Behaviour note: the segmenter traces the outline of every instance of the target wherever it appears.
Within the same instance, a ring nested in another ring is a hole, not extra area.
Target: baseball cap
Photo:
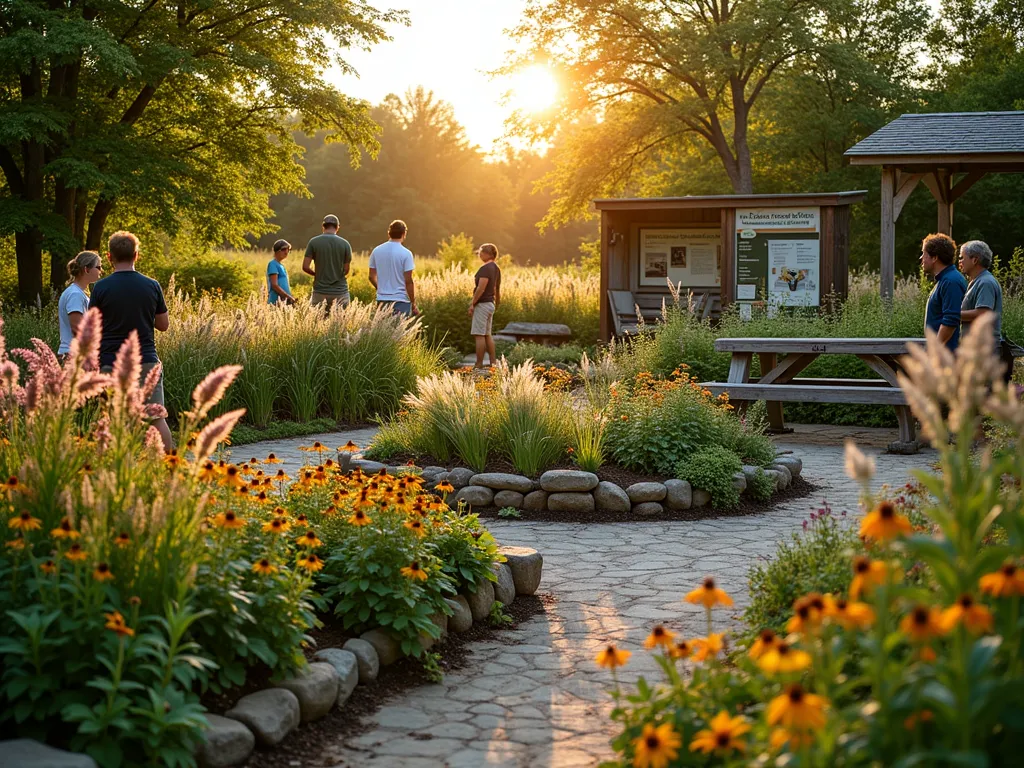
[[[273,250],[276,252],[288,248],[289,250],[292,246],[286,239],[278,239],[273,245]]]
[[[324,226],[332,225],[336,227],[340,226],[340,222],[337,216],[332,214],[324,216],[323,223]]]

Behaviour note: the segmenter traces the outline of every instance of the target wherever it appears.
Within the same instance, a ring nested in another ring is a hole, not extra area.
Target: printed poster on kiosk
[[[640,264],[639,285],[665,288],[667,278],[684,287],[713,287],[721,285],[721,228],[701,229],[657,227],[639,229],[639,260]]]
[[[736,209],[736,300],[741,303],[741,315],[749,316],[749,303],[767,301],[769,309],[780,306],[820,306],[820,207],[786,208]]]

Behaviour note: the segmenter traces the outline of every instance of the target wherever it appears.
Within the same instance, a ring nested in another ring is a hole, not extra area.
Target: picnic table
[[[773,430],[784,431],[782,403],[788,402],[890,405],[894,407],[899,425],[899,440],[889,445],[890,452],[913,453],[918,449],[914,420],[904,394],[897,381],[897,373],[902,370],[900,359],[907,351],[907,344],[925,342],[921,338],[722,338],[715,341],[715,351],[732,353],[727,382],[707,382],[702,385],[716,395],[725,392],[741,414],[751,401],[763,400],[767,401],[769,422]],[[852,355],[862,360],[880,379],[796,378],[798,374],[821,355]],[[751,379],[751,365],[755,353],[759,359],[762,376]]]

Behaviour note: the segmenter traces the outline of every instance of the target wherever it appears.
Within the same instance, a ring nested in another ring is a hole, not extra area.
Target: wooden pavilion
[[[1024,172],[1024,111],[996,112],[905,114],[864,139],[844,153],[851,165],[881,166],[881,293],[886,299],[893,296],[895,272],[895,225],[909,196],[921,181],[927,186],[938,205],[937,231],[952,235],[954,202],[988,173]]]

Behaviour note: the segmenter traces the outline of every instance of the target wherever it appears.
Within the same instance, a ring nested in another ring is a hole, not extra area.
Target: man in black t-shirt
[[[165,331],[169,328],[168,311],[159,282],[137,273],[134,266],[139,254],[139,240],[133,233],[119,230],[109,238],[107,256],[113,268],[113,273],[97,282],[92,289],[90,307],[99,309],[102,316],[102,336],[100,350],[100,365],[103,372],[110,372],[119,349],[133,331],[137,332],[140,347],[142,367],[140,385],[159,362],[155,345],[154,330]],[[173,440],[165,418],[152,421],[160,434],[166,451],[173,447]],[[147,402],[164,405],[163,375],[161,371],[159,382]]]
[[[484,351],[488,352],[491,367],[496,363],[495,345],[492,335],[492,324],[494,312],[500,301],[501,272],[495,262],[499,252],[495,245],[488,243],[480,246],[477,252],[483,263],[475,275],[475,289],[468,313],[472,318],[471,333],[474,337],[476,350],[476,369],[483,369]]]

